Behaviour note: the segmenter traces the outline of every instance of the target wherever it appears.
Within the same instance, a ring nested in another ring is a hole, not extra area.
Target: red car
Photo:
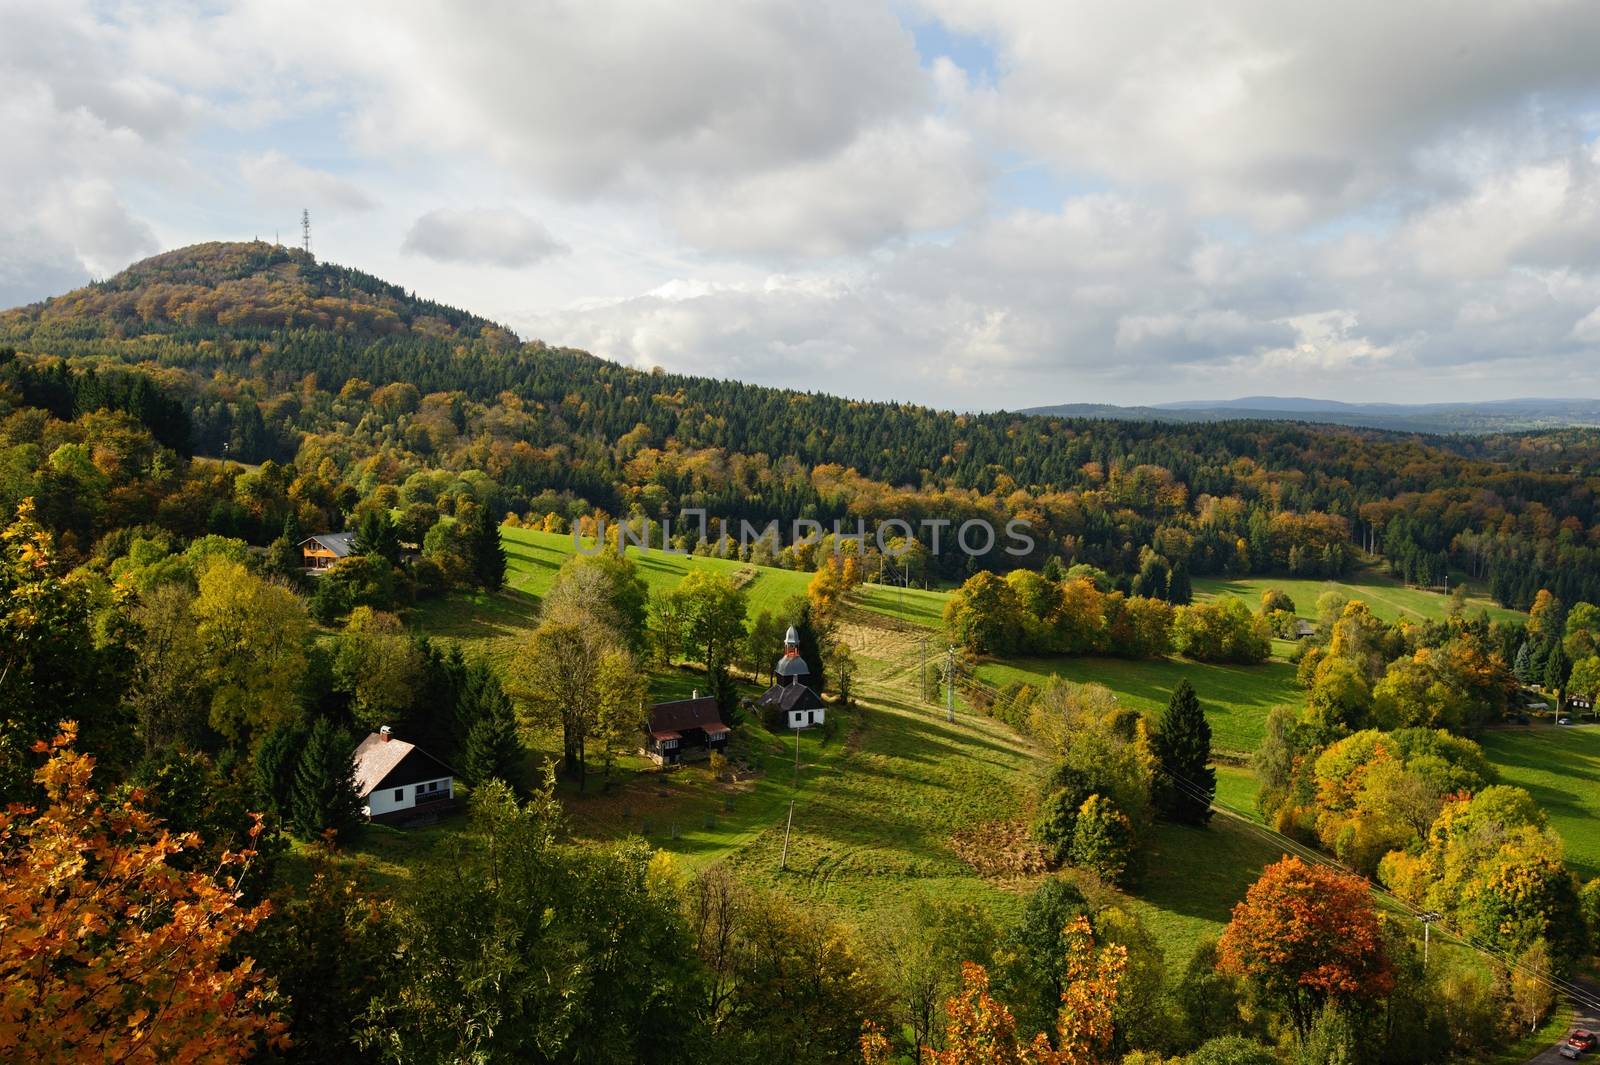
[[[1569,1035],[1568,1042],[1574,1046],[1584,1050],[1594,1050],[1600,1039],[1592,1032],[1585,1029],[1576,1029]]]

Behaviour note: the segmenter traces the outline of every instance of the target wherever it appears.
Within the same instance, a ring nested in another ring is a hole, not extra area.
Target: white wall
[[[369,815],[374,816],[412,808],[416,805],[417,784],[410,784],[401,789],[388,787],[376,789],[362,800],[369,809]],[[426,789],[429,783],[438,783],[438,790],[432,793],[424,792],[424,799],[449,797],[453,796],[453,780],[447,777],[433,782],[422,781],[420,786]],[[404,793],[400,802],[394,799],[395,790],[400,790]]]

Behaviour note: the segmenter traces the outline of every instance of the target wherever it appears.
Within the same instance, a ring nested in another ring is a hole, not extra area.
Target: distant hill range
[[[1254,396],[1222,401],[1188,401],[1148,406],[1125,407],[1105,404],[1064,404],[1023,409],[1022,413],[1034,415],[1184,422],[1236,420],[1283,420],[1365,427],[1394,431],[1439,434],[1473,434],[1600,426],[1600,400],[1522,398],[1469,403],[1402,404],[1378,403],[1361,404],[1299,397]]]

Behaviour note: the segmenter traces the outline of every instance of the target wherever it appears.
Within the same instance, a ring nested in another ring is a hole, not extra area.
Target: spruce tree
[[[825,664],[823,660],[821,642],[822,634],[813,620],[813,613],[809,601],[799,597],[791,602],[793,623],[798,635],[797,651],[809,668],[809,675],[800,680],[819,695],[825,694],[826,687]],[[774,658],[782,652],[782,648],[775,648]]]
[[[1167,592],[1167,600],[1173,605],[1189,605],[1192,600],[1192,585],[1186,562],[1180,561],[1173,566],[1170,574]]]
[[[1513,672],[1516,678],[1525,685],[1532,683],[1534,676],[1532,657],[1532,653],[1529,642],[1524,640],[1517,650],[1514,661]]]
[[[487,506],[479,506],[475,510],[470,541],[473,560],[474,574],[482,587],[491,592],[499,591],[504,585],[507,566],[507,558],[500,537],[498,526],[493,519]]]
[[[518,734],[515,715],[511,702],[496,685],[494,691],[497,697],[486,700],[481,707],[481,712],[468,731],[463,746],[461,773],[470,786],[478,787],[495,778],[508,785],[520,798],[528,794],[525,751]]]
[[[354,827],[359,817],[360,805],[354,782],[353,744],[347,734],[336,728],[325,718],[319,718],[309,732],[294,775],[290,814],[296,833],[306,839],[315,838],[328,828],[344,834]]]
[[[257,750],[255,758],[256,781],[259,800],[265,809],[285,820],[290,816],[292,792],[299,760],[307,738],[306,729],[298,724],[279,724],[265,736]]]
[[[1211,768],[1211,730],[1193,688],[1187,680],[1183,680],[1172,694],[1152,745],[1159,763],[1153,797],[1159,811],[1168,819],[1182,823],[1200,825],[1206,823],[1211,815],[1210,804],[1216,789],[1215,769]]]

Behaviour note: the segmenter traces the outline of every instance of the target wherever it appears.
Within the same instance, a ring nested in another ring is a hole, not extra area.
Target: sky
[[[1088,402],[1137,404],[1267,394],[1400,403],[1600,394],[1600,44],[1600,6],[1589,0],[1316,0],[1127,0],[1114,4],[1050,0],[804,0],[559,0],[461,5],[360,0],[101,4],[0,2],[0,307],[60,293],[157,251],[207,240],[298,239],[301,210],[310,210],[314,253],[504,323],[522,334],[636,366],[967,410]]]

